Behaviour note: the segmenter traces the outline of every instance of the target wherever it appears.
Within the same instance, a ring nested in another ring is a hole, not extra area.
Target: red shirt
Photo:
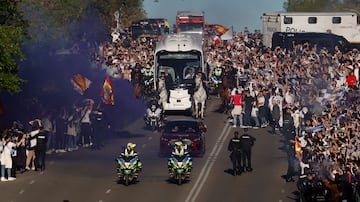
[[[349,75],[346,77],[346,81],[349,87],[353,87],[356,85],[357,79],[356,81],[356,76],[354,75]]]
[[[240,94],[236,94],[232,96],[234,103],[234,105],[238,105],[236,106],[241,105],[242,105],[242,95]]]

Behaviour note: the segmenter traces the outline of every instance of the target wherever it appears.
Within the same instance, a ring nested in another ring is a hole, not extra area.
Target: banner
[[[76,74],[71,78],[71,82],[75,90],[81,94],[82,96],[84,93],[89,87],[91,83],[91,81],[85,77],[80,74]]]
[[[104,103],[109,105],[113,105],[115,104],[114,99],[113,89],[111,81],[109,76],[107,76],[104,82],[101,92],[101,96]]]

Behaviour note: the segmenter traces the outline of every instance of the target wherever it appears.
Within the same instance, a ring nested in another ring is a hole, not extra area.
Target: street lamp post
[[[120,13],[118,10],[114,12],[114,15],[116,23],[116,30],[119,31],[120,29]]]

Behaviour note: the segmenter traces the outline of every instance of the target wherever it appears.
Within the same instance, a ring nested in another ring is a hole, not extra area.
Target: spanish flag
[[[82,96],[84,93],[89,87],[91,83],[91,81],[85,77],[80,74],[76,74],[71,78],[71,82],[75,90],[81,94]]]
[[[222,25],[217,25],[215,31],[217,34],[222,35],[226,33],[229,29]]]
[[[109,76],[108,75],[105,79],[101,92],[101,96],[104,103],[109,105],[113,105],[115,104],[114,99],[113,89],[111,81]]]

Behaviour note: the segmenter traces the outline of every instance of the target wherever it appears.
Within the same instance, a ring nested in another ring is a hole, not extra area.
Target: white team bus
[[[263,42],[266,47],[271,47],[272,36],[274,32],[325,32],[332,33],[338,35],[344,36],[350,43],[355,44],[360,43],[360,32],[359,17],[356,13],[350,12],[273,12],[269,13],[264,13],[261,17],[263,24]]]
[[[170,90],[169,103],[164,103],[164,110],[175,110],[182,111],[191,110],[192,106],[191,96],[189,91],[194,87],[194,78],[186,77],[187,73],[192,72],[194,77],[195,73],[200,70],[205,73],[205,62],[204,55],[205,57],[201,36],[190,34],[180,33],[178,34],[170,34],[165,36],[157,43],[154,55],[154,80],[155,84],[154,87],[156,91],[159,74],[160,76],[161,72],[166,72],[171,76],[172,82],[170,85]]]

